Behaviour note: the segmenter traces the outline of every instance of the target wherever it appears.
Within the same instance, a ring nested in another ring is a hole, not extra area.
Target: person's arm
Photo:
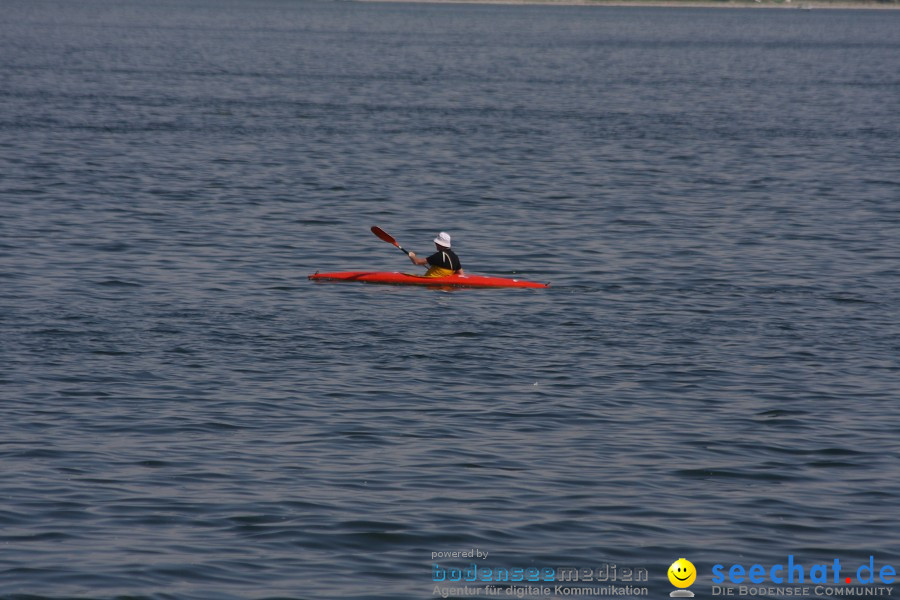
[[[427,259],[419,258],[416,256],[415,252],[409,252],[408,256],[413,263],[414,264],[419,266],[423,266],[428,264]]]

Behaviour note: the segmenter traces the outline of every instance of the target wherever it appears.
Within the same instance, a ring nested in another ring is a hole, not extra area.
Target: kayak
[[[443,277],[427,277],[397,272],[375,272],[355,271],[348,272],[316,273],[308,276],[309,280],[324,281],[339,281],[402,285],[415,285],[435,287],[451,286],[456,287],[487,288],[548,288],[549,284],[506,278],[476,275],[454,275]]]
[[[503,288],[548,288],[549,284],[522,280],[488,276],[474,275],[454,275],[443,277],[428,277],[397,272],[375,272],[356,271],[348,272],[316,273],[308,276],[309,280],[324,281],[339,281],[402,285],[414,285],[438,287],[446,286],[461,287],[486,288],[496,287]]]

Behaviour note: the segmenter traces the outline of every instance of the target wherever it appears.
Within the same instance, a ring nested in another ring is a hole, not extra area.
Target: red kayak
[[[316,273],[307,277],[311,280],[322,281],[339,281],[402,285],[415,285],[435,287],[449,286],[456,287],[489,288],[497,287],[502,288],[548,288],[549,284],[506,278],[475,275],[454,275],[443,277],[427,277],[396,272],[374,272],[356,271],[348,272]]]

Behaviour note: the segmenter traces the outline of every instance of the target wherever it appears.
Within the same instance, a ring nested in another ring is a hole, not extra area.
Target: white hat
[[[451,246],[451,237],[448,233],[444,232],[440,232],[437,237],[433,240],[435,244],[437,244],[443,247],[450,248]]]

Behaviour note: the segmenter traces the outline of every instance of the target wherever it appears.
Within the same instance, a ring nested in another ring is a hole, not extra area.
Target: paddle
[[[386,232],[380,228],[376,226],[371,226],[371,232],[384,241],[389,243],[395,246],[408,256],[410,252],[401,247],[395,239],[390,235]]]

